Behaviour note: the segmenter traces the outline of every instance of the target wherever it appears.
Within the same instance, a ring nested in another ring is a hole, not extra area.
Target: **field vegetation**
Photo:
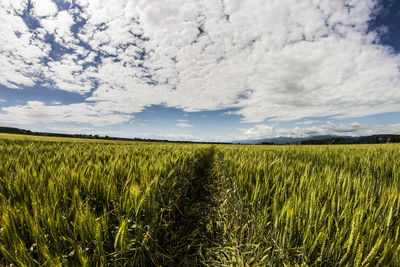
[[[376,145],[300,146],[266,146],[173,144],[91,140],[42,137],[25,137],[14,135],[0,135],[0,265],[29,266],[204,266],[285,266],[400,266],[400,146],[388,144]]]
[[[246,147],[240,146],[225,146],[221,152],[225,175],[230,178],[228,183],[231,188],[229,201],[236,209],[235,223],[238,227],[236,232],[238,250],[243,254],[243,262],[265,265],[270,264],[293,266],[305,264],[319,266],[400,266],[400,219],[399,215],[400,201],[400,145],[381,145],[315,146]]]

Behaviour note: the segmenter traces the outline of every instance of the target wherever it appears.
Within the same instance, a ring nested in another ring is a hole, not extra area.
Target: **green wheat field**
[[[150,143],[19,136],[2,134],[0,138],[0,266],[400,266],[400,145],[390,144],[371,145],[291,146],[260,146]]]

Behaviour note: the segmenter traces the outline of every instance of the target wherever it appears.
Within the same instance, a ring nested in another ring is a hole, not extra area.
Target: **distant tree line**
[[[27,135],[42,136],[55,137],[72,138],[95,139],[107,140],[130,141],[155,142],[160,142],[183,143],[190,143],[213,144],[228,144],[230,143],[218,142],[202,142],[184,141],[180,141],[162,140],[158,139],[134,138],[129,138],[111,137],[107,135],[103,136],[88,134],[67,134],[61,133],[39,132],[35,132],[28,130],[11,127],[0,126],[0,133],[17,134]]]
[[[0,133],[18,134],[27,135],[57,137],[72,138],[95,139],[109,140],[130,141],[155,142],[189,143],[216,144],[232,144],[228,142],[204,142],[182,141],[175,141],[155,139],[137,138],[129,138],[111,137],[107,135],[103,136],[88,134],[68,134],[60,133],[38,132],[34,132],[30,130],[21,129],[12,127],[8,127],[0,126]],[[343,144],[365,144],[388,143],[400,143],[400,135],[388,134],[384,134],[382,135],[376,135],[356,137],[352,137],[348,136],[344,137],[335,137],[323,139],[310,139],[292,143],[304,145]],[[270,142],[262,142],[259,144],[266,145],[276,145],[276,143]],[[286,144],[292,144],[287,142]]]
[[[373,136],[351,137],[339,137],[331,138],[320,140],[315,140],[311,139],[298,142],[303,145],[326,144],[368,144],[389,143],[400,143],[400,135],[371,135]]]

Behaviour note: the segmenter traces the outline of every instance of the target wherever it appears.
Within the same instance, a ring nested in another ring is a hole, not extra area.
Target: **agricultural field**
[[[400,266],[400,145],[266,146],[182,144],[111,141],[8,135],[0,135],[0,266],[156,266],[391,266]]]

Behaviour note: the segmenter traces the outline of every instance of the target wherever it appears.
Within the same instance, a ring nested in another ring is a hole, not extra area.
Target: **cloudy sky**
[[[97,0],[0,0],[0,125],[17,127],[39,131],[109,135],[114,136],[223,141],[282,136],[308,136],[324,134],[351,135],[362,135],[378,133],[400,133],[400,2],[395,0]]]

